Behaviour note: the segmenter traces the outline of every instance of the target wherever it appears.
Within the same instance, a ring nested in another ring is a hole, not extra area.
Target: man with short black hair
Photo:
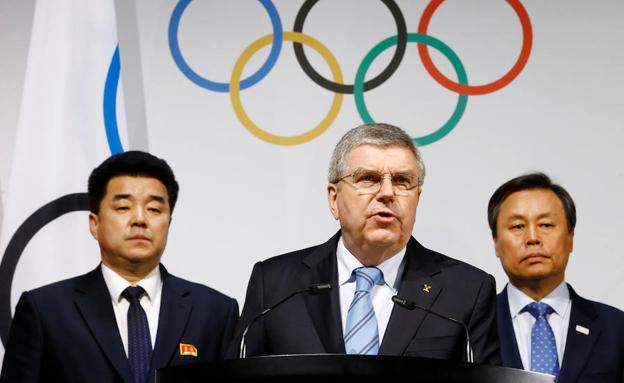
[[[495,282],[493,277],[472,266],[425,248],[411,236],[426,169],[412,140],[402,129],[388,124],[374,123],[360,126],[347,132],[335,147],[330,163],[327,191],[329,207],[333,217],[340,222],[340,230],[324,244],[275,257],[256,264],[253,269],[237,334],[241,334],[254,316],[290,293],[318,283],[330,283],[334,288],[327,294],[311,296],[304,294],[293,298],[252,324],[247,335],[247,355],[307,353],[331,353],[401,355],[460,360],[464,358],[466,336],[462,326],[418,310],[411,311],[393,304],[392,297],[398,295],[441,314],[465,322],[471,334],[475,362],[497,364],[500,360],[495,320]]]
[[[205,286],[189,282],[169,274],[159,261],[165,248],[172,214],[178,195],[178,184],[171,169],[165,161],[145,152],[130,151],[110,157],[94,170],[89,178],[88,191],[90,204],[89,227],[100,248],[101,265],[87,274],[25,292],[18,303],[10,331],[0,381],[5,382],[39,382],[64,381],[145,383],[153,381],[154,369],[222,358],[231,338],[238,316],[238,307],[235,300]]]
[[[497,297],[497,320],[504,366],[551,374],[561,383],[585,382],[624,383],[624,313],[616,308],[580,297],[565,281],[565,271],[572,248],[576,221],[576,209],[573,199],[563,187],[553,183],[544,173],[532,173],[515,178],[503,184],[493,194],[488,205],[488,220],[497,254],[510,282]]]

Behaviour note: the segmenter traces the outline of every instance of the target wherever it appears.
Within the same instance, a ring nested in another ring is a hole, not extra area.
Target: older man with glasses
[[[463,322],[471,335],[474,360],[481,363],[500,364],[499,348],[495,318],[495,282],[493,277],[474,267],[425,248],[411,236],[425,174],[423,161],[411,138],[400,128],[386,124],[366,124],[353,129],[345,134],[334,149],[329,168],[328,201],[332,215],[340,224],[340,229],[327,243],[272,258],[255,265],[249,282],[246,300],[238,330],[239,342],[246,328],[246,355],[330,353],[401,355],[460,360],[466,359],[466,330],[452,320]],[[323,295],[299,294],[255,321],[254,316],[291,293],[324,282],[332,285],[331,291]],[[438,316],[419,310],[409,310],[417,305],[436,312]],[[403,307],[392,303],[395,296],[402,297]]]

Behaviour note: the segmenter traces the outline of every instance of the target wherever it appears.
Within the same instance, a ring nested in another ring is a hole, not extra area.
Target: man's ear
[[[497,241],[497,237],[494,235],[492,235],[493,244],[495,252],[495,256],[500,259],[500,256]]]
[[[89,230],[94,239],[98,240],[98,235],[99,219],[98,215],[90,211],[89,216]]]
[[[339,210],[337,200],[338,196],[338,192],[336,184],[330,183],[329,183],[327,187],[328,196],[327,194],[327,196],[330,210],[334,218],[337,220],[339,219]]]

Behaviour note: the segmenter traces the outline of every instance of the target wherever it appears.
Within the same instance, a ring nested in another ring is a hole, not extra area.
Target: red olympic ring
[[[496,91],[507,85],[517,77],[527,63],[531,51],[533,35],[531,23],[528,14],[522,5],[519,0],[506,0],[516,13],[521,23],[523,36],[523,41],[521,51],[516,62],[510,70],[499,79],[487,84],[479,85],[463,85],[449,79],[436,68],[429,54],[427,45],[423,44],[418,44],[418,51],[425,68],[432,77],[441,85],[448,89],[460,94],[469,95],[482,95]],[[425,9],[421,18],[418,28],[418,33],[423,34],[427,34],[427,29],[432,16],[435,11],[444,0],[432,0]]]

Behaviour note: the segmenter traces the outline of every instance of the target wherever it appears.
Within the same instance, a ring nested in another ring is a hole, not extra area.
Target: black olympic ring
[[[372,90],[386,81],[398,68],[404,56],[407,44],[407,27],[402,13],[395,1],[391,0],[381,0],[389,9],[395,21],[398,39],[396,49],[392,58],[388,65],[379,75],[368,81],[364,82],[364,91]],[[323,77],[313,68],[304,53],[303,45],[297,42],[293,42],[294,49],[297,60],[304,72],[318,85],[328,90],[339,93],[348,94],[354,93],[354,85],[338,84]],[[302,33],[305,20],[310,10],[319,0],[307,0],[300,9],[296,17],[293,29],[294,32]]]
[[[14,234],[8,244],[0,265],[0,336],[4,346],[7,342],[12,319],[11,312],[11,293],[12,283],[18,261],[22,253],[31,239],[35,236],[36,233],[49,223],[64,214],[76,211],[89,211],[88,193],[75,193],[63,196],[43,206],[30,215],[19,227]]]

